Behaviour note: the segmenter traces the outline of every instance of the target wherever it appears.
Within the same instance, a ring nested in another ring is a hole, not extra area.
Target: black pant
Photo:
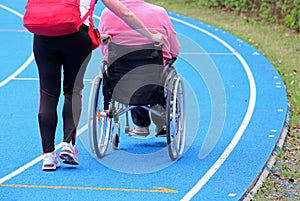
[[[155,124],[158,130],[161,130],[165,124],[165,120],[163,117],[159,117],[154,114],[151,113],[151,117],[152,118],[150,119],[149,111],[141,107],[136,107],[131,110],[131,114],[132,120],[134,124],[142,127],[146,127],[150,125],[151,124],[151,120],[152,119],[153,123]],[[162,110],[166,110],[161,106],[156,105],[151,107],[161,112]]]
[[[37,64],[40,81],[40,101],[39,105],[38,118],[43,150],[44,153],[54,151],[54,142],[56,129],[58,120],[57,107],[61,90],[61,80],[63,74],[63,88],[64,102],[62,114],[63,122],[64,142],[71,142],[75,145],[76,131],[81,113],[81,104],[84,74],[88,63],[91,57],[91,41],[87,32],[87,26],[83,25],[79,31],[75,33],[63,36],[53,37],[34,35],[33,49],[36,63]]]

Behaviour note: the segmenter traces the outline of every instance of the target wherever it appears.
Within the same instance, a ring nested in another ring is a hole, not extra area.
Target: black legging
[[[56,129],[58,120],[57,107],[61,90],[61,85],[62,69],[63,71],[63,82],[64,102],[62,114],[63,120],[64,142],[71,142],[75,145],[76,134],[76,130],[81,113],[81,104],[84,74],[88,63],[91,57],[91,41],[87,33],[87,26],[83,25],[79,31],[73,34],[56,37],[51,37],[36,35],[34,35],[33,51],[38,68],[40,83],[40,101],[38,115],[39,126],[41,135],[43,152],[45,153],[54,151],[54,142]]]

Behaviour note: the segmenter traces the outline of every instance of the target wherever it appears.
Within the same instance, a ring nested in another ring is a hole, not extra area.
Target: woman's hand
[[[161,33],[157,33],[153,34],[152,32],[152,39],[155,43],[156,46],[162,46],[163,44],[163,37]]]
[[[112,36],[108,34],[101,34],[100,37],[101,43],[102,45],[106,45],[112,40]]]

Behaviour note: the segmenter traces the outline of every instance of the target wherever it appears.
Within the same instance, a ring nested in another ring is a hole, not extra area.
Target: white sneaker
[[[78,156],[78,152],[77,148],[70,143],[64,142],[62,142],[62,150],[59,156],[62,160],[63,163],[74,165],[79,165]]]
[[[60,164],[58,160],[57,159],[58,157],[56,152],[51,152],[53,153],[47,153],[43,154],[43,161],[42,170],[45,171],[54,171],[61,166],[60,165]]]
[[[163,127],[159,129],[160,128],[156,127],[155,132],[155,136],[158,137],[166,137],[167,135],[166,130],[166,126],[164,125]]]
[[[146,136],[148,136],[150,134],[149,127],[144,127],[138,126],[134,124],[134,129],[130,130],[128,133],[130,135]]]

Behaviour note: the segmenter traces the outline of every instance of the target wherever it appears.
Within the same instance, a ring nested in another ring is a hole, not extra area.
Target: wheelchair
[[[120,116],[125,114],[126,122],[124,133],[129,135],[129,111],[138,106],[143,108],[158,117],[164,119],[166,133],[165,137],[167,142],[168,153],[171,160],[176,160],[181,157],[184,151],[186,134],[186,123],[184,86],[183,81],[177,73],[173,65],[175,59],[169,61],[165,67],[163,64],[162,49],[153,44],[130,46],[119,45],[111,42],[108,45],[108,57],[107,61],[103,61],[99,74],[93,80],[89,98],[88,113],[88,125],[90,146],[93,153],[99,158],[104,157],[110,143],[111,142],[113,150],[117,150],[119,146],[121,129]]]

